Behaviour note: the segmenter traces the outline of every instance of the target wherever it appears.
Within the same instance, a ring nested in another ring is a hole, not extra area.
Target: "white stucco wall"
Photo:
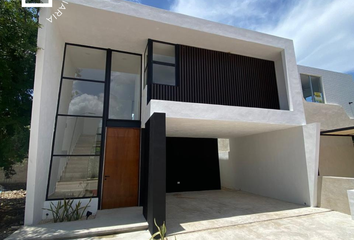
[[[347,127],[354,126],[354,119],[350,119],[342,106],[335,104],[326,104],[307,102],[304,99],[304,106],[306,118],[306,123],[315,123],[317,122],[321,124],[321,130],[329,130],[343,128]]]
[[[291,40],[244,29],[237,28],[201,19],[191,17],[125,1],[104,1],[94,0],[90,1],[78,0],[71,0],[64,17],[60,19],[60,28],[64,38],[68,41],[87,45],[104,47],[138,53],[144,52],[148,38],[179,44],[259,58],[274,61],[275,63],[281,109],[290,113],[281,115],[270,112],[259,111],[256,115],[260,118],[274,114],[274,119],[286,119],[296,126],[306,124],[303,109],[301,84],[297,67],[293,43]],[[143,124],[154,112],[158,112],[164,106],[158,106],[161,102],[155,102],[147,106],[143,104]],[[243,121],[249,121],[248,114],[238,113],[238,115],[244,117]],[[276,121],[272,122],[270,116],[267,123],[276,123]],[[200,41],[200,39],[208,39],[208,41]],[[96,32],[101,32],[98,38]],[[106,28],[101,28],[103,23]],[[60,1],[54,1],[55,5]],[[255,116],[252,111],[250,115]]]
[[[321,136],[320,146],[319,163],[319,167],[320,175],[323,176],[349,177],[354,178],[354,149],[353,142],[351,137],[327,136]]]
[[[51,23],[45,19],[51,14],[49,8],[41,8],[40,23],[43,26],[39,29],[38,44],[39,49],[37,53],[33,104],[31,126],[29,155],[28,166],[27,191],[26,199],[25,222],[26,225],[37,224],[42,218],[42,209],[45,198],[52,145],[52,137],[54,126],[54,121],[57,103],[57,98],[60,80],[63,55],[64,43],[61,37],[55,21]]]
[[[230,152],[219,152],[220,161],[221,183],[223,187],[240,190],[295,203],[316,206],[318,154],[317,150],[319,134],[319,126],[316,124],[303,127],[299,127],[243,137],[230,139]]]
[[[354,190],[354,178],[336,177],[326,176],[322,176],[322,184],[320,194],[321,198],[320,203],[320,207],[329,209],[347,214],[351,214],[350,211],[350,205],[348,197],[348,190]]]
[[[354,83],[353,78],[351,75],[335,72],[298,65],[299,73],[304,74],[312,75],[321,77],[322,85],[323,86],[325,103],[328,104],[337,104],[343,107],[350,118],[354,118],[354,103],[349,106],[349,102],[354,102]]]
[[[292,104],[290,107],[289,102],[289,93],[288,88],[289,90],[289,84],[285,62],[285,53],[286,52],[282,51],[278,59],[274,61],[275,66],[275,70],[277,82],[278,92],[279,101],[280,109],[285,110],[292,110]]]

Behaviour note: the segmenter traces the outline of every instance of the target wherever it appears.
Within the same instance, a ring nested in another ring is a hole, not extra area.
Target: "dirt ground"
[[[0,239],[3,239],[10,235],[17,230],[23,225],[24,221],[25,198],[26,196],[25,186],[26,185],[20,184],[0,184],[7,190],[0,193]]]

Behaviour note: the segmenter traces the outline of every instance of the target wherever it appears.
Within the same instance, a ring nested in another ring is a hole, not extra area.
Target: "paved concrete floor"
[[[326,239],[330,240],[337,239],[354,239],[354,222],[349,215],[321,208],[312,208],[276,200],[239,191],[223,191],[186,192],[175,194],[167,194],[167,229],[170,235],[168,239],[173,240],[175,235],[178,240],[189,240],[196,239],[200,240],[217,239],[313,239]],[[138,240],[149,239],[150,235],[148,231],[141,231],[137,232],[96,238],[85,238],[85,240],[101,239],[120,240],[136,239]]]
[[[167,194],[166,205],[167,218],[166,220],[168,229],[170,234],[190,232],[219,227],[231,226],[268,220],[285,218],[323,212],[329,210],[318,208],[312,208],[252,194],[240,191],[226,190],[187,192]]]
[[[276,200],[239,191],[232,191],[222,190],[218,191],[186,192],[182,193],[167,194],[167,228],[169,235],[168,239],[173,240],[176,235],[177,240],[201,239],[199,240],[218,239],[311,239],[326,239],[330,240],[337,239],[354,239],[354,222],[349,215],[321,208],[312,208]],[[133,232],[107,236],[81,238],[81,240],[99,240],[103,239],[114,240],[128,240],[132,239],[141,240],[147,240],[151,237],[147,230]],[[91,231],[90,226],[85,226],[84,231]],[[27,239],[25,234],[21,236],[25,237],[20,239]],[[14,239],[19,236],[14,236]]]

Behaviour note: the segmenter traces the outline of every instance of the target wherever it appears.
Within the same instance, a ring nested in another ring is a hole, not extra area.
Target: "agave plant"
[[[92,200],[92,199],[91,197],[89,201],[85,206],[81,206],[81,201],[80,201],[76,204],[74,208],[72,207],[71,206],[72,213],[71,211],[73,220],[80,220],[83,216],[86,210],[89,206],[89,205]]]
[[[52,202],[51,201],[49,210],[48,208],[43,208],[43,209],[51,212],[53,217],[53,220],[55,223],[62,220],[61,215],[61,209],[65,206],[60,202],[62,201],[58,201],[57,205],[56,205]]]
[[[83,207],[81,201],[79,201],[73,207],[74,200],[66,199],[62,201],[57,201],[59,202],[55,205],[52,201],[50,204],[50,208],[43,208],[43,209],[51,212],[53,217],[53,221],[56,223],[57,222],[70,221],[80,220],[83,216],[89,206],[89,205],[92,200],[92,198],[90,198],[89,202],[84,206]]]

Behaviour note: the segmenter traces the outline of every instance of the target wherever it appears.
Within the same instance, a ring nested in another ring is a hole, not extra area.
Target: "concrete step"
[[[8,238],[9,240],[26,239],[45,239],[49,240],[60,239],[92,238],[96,237],[103,238],[103,236],[115,234],[130,233],[137,231],[142,231],[147,229],[148,225],[142,213],[142,207],[131,207],[129,208],[123,208],[104,210],[97,211],[95,218],[90,220],[68,222],[43,224],[36,226],[25,226],[16,232]],[[129,235],[126,239],[134,239],[138,240],[143,239],[148,239],[152,236],[145,230],[143,237]],[[107,236],[107,238],[111,238],[111,236]]]
[[[74,180],[87,179],[88,173],[79,173],[81,174],[75,173],[66,173],[62,175],[61,180],[62,181],[70,181]]]
[[[88,171],[87,169],[81,170],[72,169],[65,171],[65,175],[62,176],[67,176],[67,174],[71,174],[80,175],[80,176],[86,174],[87,176]]]

